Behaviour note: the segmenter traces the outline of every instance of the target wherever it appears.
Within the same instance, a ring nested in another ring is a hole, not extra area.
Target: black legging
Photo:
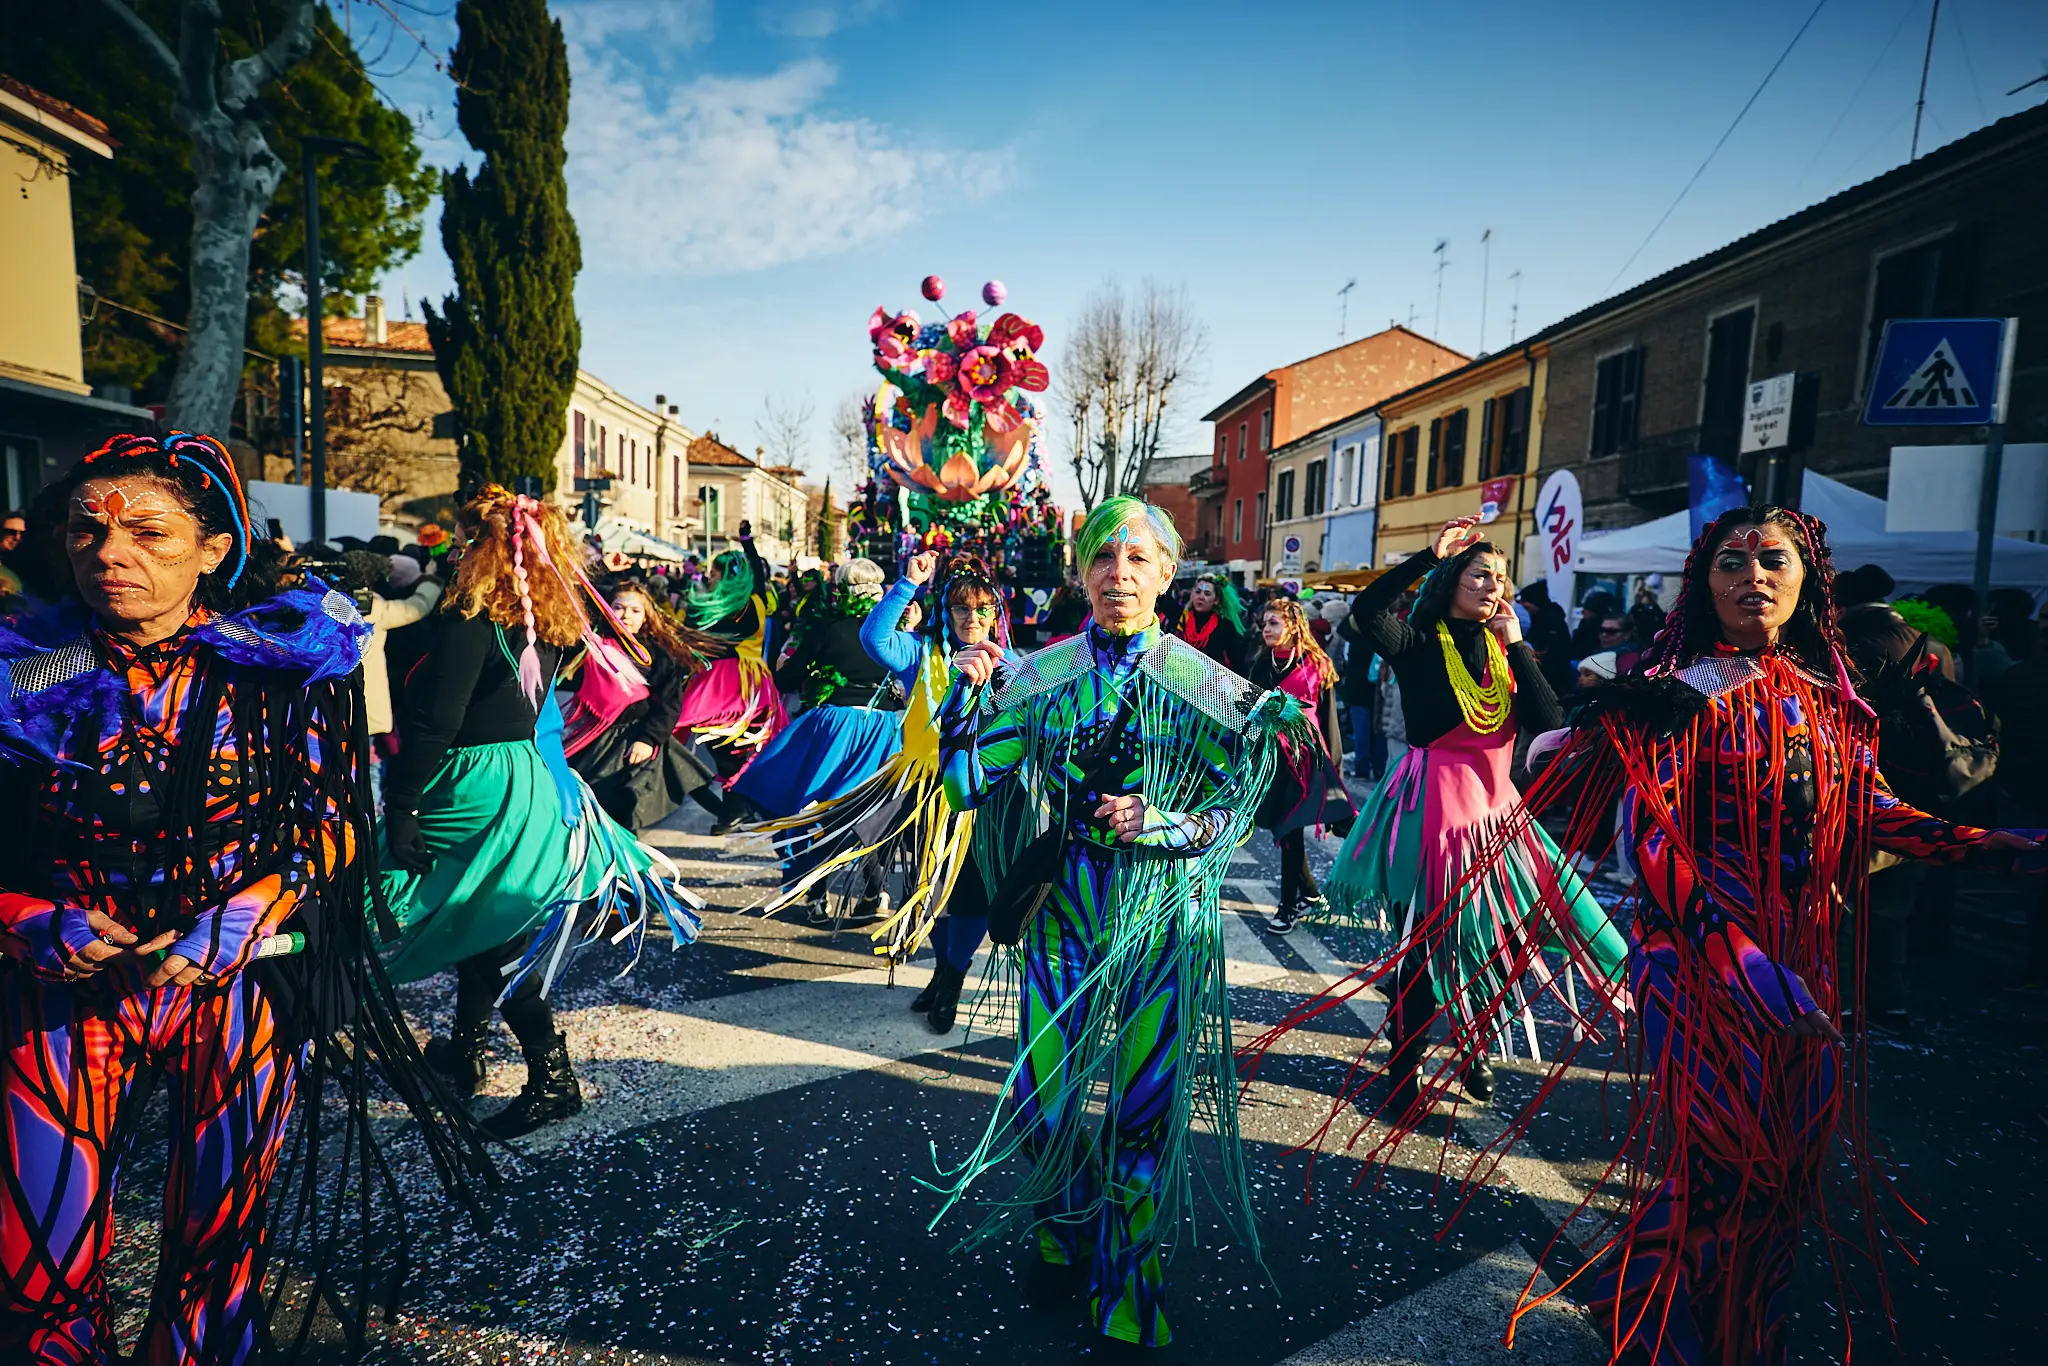
[[[1319,896],[1319,887],[1310,870],[1306,853],[1306,829],[1298,829],[1285,836],[1275,836],[1280,858],[1280,906],[1284,910]]]
[[[456,963],[457,987],[455,1027],[458,1033],[474,1030],[486,1023],[505,983],[504,967],[516,961],[530,941],[526,936]],[[557,1032],[551,1006],[541,992],[539,973],[530,973],[498,1008],[527,1056],[538,1057],[551,1048]]]

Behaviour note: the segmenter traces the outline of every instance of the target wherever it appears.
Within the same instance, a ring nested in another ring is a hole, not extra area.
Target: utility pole
[[[668,540],[667,513],[668,491],[668,463],[665,446],[668,421],[666,394],[656,394],[655,399],[655,411],[657,415],[654,456],[655,464],[653,484],[655,496],[654,516],[651,520],[655,535],[661,539]]]
[[[1350,280],[1337,292],[1340,300],[1340,326],[1338,335],[1341,342],[1346,336],[1348,325],[1348,296],[1355,287],[1357,282],[1355,278]]]
[[[1515,269],[1508,278],[1512,286],[1510,313],[1510,335],[1508,344],[1512,346],[1516,340],[1518,325],[1519,303],[1519,290],[1522,274],[1521,269]]]
[[[1935,0],[1932,6],[1915,111],[1911,148],[1908,161],[1917,159],[1917,152],[1925,101],[1925,96],[1941,0]]]
[[[1486,352],[1485,342],[1486,338],[1488,291],[1490,280],[1490,241],[1492,233],[1490,227],[1483,230],[1480,239],[1483,253],[1481,310],[1478,354],[1483,356]]]
[[[324,306],[318,168],[321,155],[338,155],[356,159],[375,160],[375,152],[359,142],[326,136],[309,136],[302,139],[302,185],[304,197],[305,279],[308,358],[307,397],[309,444],[309,529],[311,542],[318,543],[326,540],[326,434],[324,388]]]
[[[1436,280],[1436,301],[1432,335],[1433,339],[1440,339],[1442,335],[1441,326],[1441,308],[1444,271],[1449,263],[1446,254],[1448,243],[1447,238],[1439,238],[1432,250],[1437,259],[1435,268]]]

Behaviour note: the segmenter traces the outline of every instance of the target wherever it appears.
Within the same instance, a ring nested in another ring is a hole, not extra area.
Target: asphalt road
[[[420,1211],[417,1270],[398,1321],[381,1329],[370,1359],[389,1363],[1084,1363],[1104,1356],[1075,1304],[1030,1305],[1022,1246],[956,1252],[973,1212],[957,1209],[935,1227],[934,1165],[965,1154],[989,1118],[1009,1048],[982,1028],[936,1037],[904,1006],[927,972],[920,962],[888,982],[861,936],[746,914],[775,882],[764,844],[712,839],[694,807],[651,834],[714,904],[699,943],[674,954],[653,950],[628,978],[604,950],[579,961],[557,999],[588,1104],[583,1115],[525,1140],[498,1225],[485,1236],[446,1214],[419,1156],[397,1135],[399,1172]],[[1524,1319],[1513,1353],[1500,1344],[1509,1308],[1530,1276],[1566,1275],[1580,1263],[1568,1241],[1537,1266],[1564,1213],[1606,1164],[1619,1092],[1588,1070],[1558,1092],[1536,1137],[1445,1234],[1437,1143],[1411,1144],[1383,1182],[1354,1185],[1356,1162],[1290,1151],[1318,1125],[1378,1006],[1370,999],[1290,1038],[1262,1074],[1242,1113],[1261,1214],[1258,1258],[1203,1210],[1171,1263],[1169,1313],[1177,1336],[1159,1362],[1299,1366],[1463,1366],[1510,1361],[1569,1366],[1605,1360],[1594,1332],[1565,1298]],[[1965,888],[1953,952],[1916,961],[1917,1030],[1871,1050],[1872,1116],[1931,1223],[1912,1237],[1920,1264],[1893,1257],[1890,1293],[1908,1360],[1971,1363],[2033,1360],[2048,1324],[2048,1296],[2037,1290],[2048,1233],[2041,1052],[2048,1001],[1993,986],[2011,941],[2011,905]],[[1342,934],[1271,936],[1259,928],[1278,881],[1271,841],[1261,835],[1242,851],[1224,895],[1233,1011],[1242,1040],[1344,971]],[[1841,1303],[1851,1303],[1857,1358],[1891,1352],[1870,1278],[1852,1269],[1845,1300],[1816,1239],[1809,1239],[1797,1293],[1793,1361],[1842,1359]],[[130,1328],[140,1313],[152,1264],[157,1172],[145,1138],[121,1195],[123,1244],[110,1270]],[[501,1026],[481,1111],[516,1093],[524,1072]],[[416,1025],[444,1028],[451,978],[407,989]],[[1494,1132],[1491,1114],[1465,1105],[1456,1119],[1450,1169]],[[1502,1064],[1499,1108],[1534,1093],[1535,1066]]]

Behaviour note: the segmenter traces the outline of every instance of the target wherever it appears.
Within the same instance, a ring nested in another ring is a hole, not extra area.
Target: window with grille
[[[1867,337],[1864,370],[1867,377],[1873,365],[1887,319],[1965,316],[1971,313],[1971,279],[1974,263],[1970,233],[1954,232],[1879,257],[1873,266],[1872,305]]]
[[[1597,361],[1593,418],[1589,454],[1596,457],[1616,454],[1632,446],[1638,434],[1644,363],[1644,347],[1633,347]]]

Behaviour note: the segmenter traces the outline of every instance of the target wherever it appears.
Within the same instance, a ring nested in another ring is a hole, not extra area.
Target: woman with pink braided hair
[[[701,904],[676,882],[674,866],[607,817],[563,756],[553,682],[565,652],[590,636],[589,606],[612,624],[622,646],[637,649],[583,579],[574,540],[560,511],[540,501],[488,485],[459,513],[458,526],[466,546],[453,587],[443,600],[434,643],[408,680],[402,746],[386,785],[386,896],[406,936],[387,966],[395,980],[415,980],[453,966],[458,977],[454,1028],[426,1045],[426,1060],[467,1096],[482,1086],[494,1004],[517,1037],[529,1069],[526,1087],[512,1104],[483,1121],[488,1132],[510,1139],[580,1111],[582,1103],[563,1034],[558,1032],[545,993],[568,948],[589,940],[612,914],[643,932],[657,910],[668,921],[678,947],[694,938]]]

